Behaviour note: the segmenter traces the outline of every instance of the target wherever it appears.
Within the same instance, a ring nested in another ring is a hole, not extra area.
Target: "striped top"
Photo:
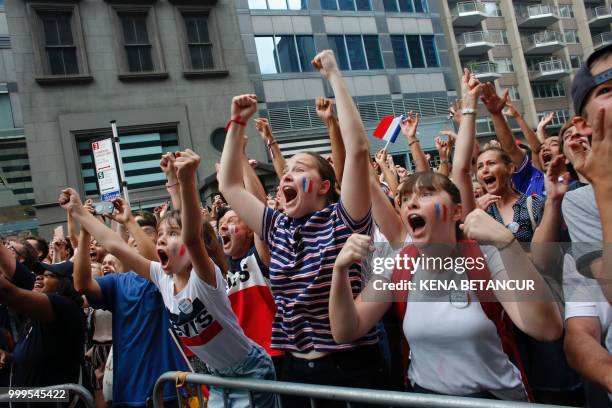
[[[370,234],[372,229],[372,217],[370,212],[360,221],[353,221],[340,201],[300,219],[291,218],[266,206],[263,216],[262,239],[269,245],[271,258],[269,268],[271,286],[277,308],[272,329],[272,348],[283,349],[296,352],[305,353],[313,351],[326,352],[351,348],[360,345],[374,345],[378,341],[375,327],[362,338],[350,344],[337,345],[332,336],[329,319],[329,300],[334,262],[349,236],[353,233]],[[354,263],[349,270],[349,278],[354,296],[358,295],[362,289],[361,280],[361,266]]]

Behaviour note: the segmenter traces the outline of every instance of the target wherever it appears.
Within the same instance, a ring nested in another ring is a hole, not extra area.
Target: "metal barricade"
[[[317,385],[252,379],[220,377],[209,375],[187,373],[186,383],[213,386],[223,389],[237,389],[248,390],[252,401],[252,392],[262,392],[309,398],[312,408],[317,406],[315,399],[321,399],[345,402],[347,408],[351,407],[353,403],[377,405],[389,407],[461,408],[561,408],[561,406],[523,403],[518,402],[436,395],[410,393],[404,392]],[[166,372],[159,377],[155,385],[153,393],[153,403],[155,408],[163,408],[162,392],[164,383],[169,382],[175,382],[177,372]],[[227,407],[225,400],[223,405]],[[256,408],[253,404],[252,408]]]
[[[94,398],[88,390],[82,386],[77,384],[60,384],[51,386],[30,388],[34,391],[37,390],[41,391],[60,390],[64,390],[70,394],[76,394],[85,405],[88,408],[95,408]],[[8,393],[0,394],[0,402],[23,403],[21,402],[10,398]],[[42,406],[37,402],[31,402],[31,407]],[[48,407],[52,406],[50,402],[46,402],[44,406]],[[59,407],[61,403],[54,403]],[[1,405],[5,407],[9,405]]]

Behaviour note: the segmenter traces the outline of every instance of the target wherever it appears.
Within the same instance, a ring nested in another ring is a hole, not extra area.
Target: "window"
[[[260,69],[261,74],[270,74],[300,72],[308,72],[313,70],[310,62],[316,54],[316,50],[313,37],[309,36],[280,35],[278,36],[256,36],[255,39]]]
[[[560,127],[561,126],[565,124],[571,117],[568,110],[557,110],[552,120],[551,125],[552,126]],[[544,117],[550,113],[552,111],[545,111],[543,112],[537,112],[538,120],[539,121]]]
[[[579,55],[570,55],[570,64],[573,69],[577,69],[581,68],[583,64],[582,57]]]
[[[579,43],[580,41],[577,30],[564,30],[564,39],[566,43]]]
[[[429,12],[427,0],[383,0],[383,4],[385,11],[390,12],[425,13]]]
[[[490,37],[489,37],[491,42],[497,45],[505,45],[509,44],[507,37],[507,34],[505,30],[489,30],[488,32]]]
[[[165,183],[165,176],[159,166],[159,158],[163,153],[176,151],[179,147],[176,129],[153,130],[129,135],[121,133],[120,146],[125,175],[130,189],[136,189],[161,186]],[[77,139],[81,167],[86,196],[98,195],[89,141],[100,135],[85,135]]]
[[[516,85],[512,85],[505,88],[506,89],[509,91],[509,96],[510,100],[519,100],[520,98],[520,96],[518,88]]]
[[[259,9],[282,10],[306,10],[308,7],[307,0],[248,0],[248,4],[250,9]]]
[[[71,75],[78,74],[77,50],[73,38],[71,22],[72,17],[71,13],[61,12],[56,13],[52,12],[39,13],[42,22],[44,35],[44,44],[50,75]]]
[[[0,207],[1,211],[16,217],[13,221],[19,222],[33,217],[34,212],[29,206],[35,203],[34,198],[28,154],[25,137],[19,135],[18,137],[0,138],[0,190],[3,190],[3,200],[0,201]],[[8,212],[4,212],[10,207],[28,206],[27,209],[16,211],[12,209]],[[3,224],[2,233],[6,232],[7,224]],[[9,220],[8,226],[12,225]]]
[[[122,13],[119,16],[121,23],[123,38],[123,42],[126,52],[128,68],[129,72],[148,72],[154,70],[152,55],[152,46],[150,42],[147,27],[147,14]]]
[[[398,68],[414,68],[439,67],[439,59],[434,37],[433,35],[410,35],[402,36],[392,35],[391,40],[397,69]]]
[[[129,5],[113,4],[116,37],[120,47],[116,49],[117,58],[119,62],[119,80],[135,80],[144,78],[157,79],[164,79],[168,77],[162,57],[154,8],[148,5]],[[191,41],[185,39],[185,43]]]
[[[321,8],[324,10],[329,10],[364,11],[371,11],[372,9],[370,2],[370,0],[321,0]]]
[[[339,66],[341,70],[369,70],[384,69],[382,57],[377,35],[345,35],[328,35],[330,47],[334,52],[338,59]]]
[[[15,127],[14,125],[11,105],[9,93],[3,92],[5,93],[0,93],[0,129],[6,129]]]
[[[559,13],[561,18],[567,18],[567,19],[576,17],[574,15],[573,5],[569,4],[563,4],[559,5]]]
[[[566,96],[565,90],[562,84],[558,82],[546,82],[544,83],[536,83],[532,84],[532,89],[534,98],[543,98],[562,97]]]
[[[212,69],[215,65],[212,50],[212,45],[209,34],[208,25],[208,14],[184,14],[184,19],[189,60],[191,69],[196,70]]]
[[[483,3],[485,9],[485,13],[489,16],[494,17],[502,17],[502,13],[498,3],[494,2],[483,2],[482,5]]]
[[[495,58],[494,60],[497,65],[497,72],[502,73],[509,73],[514,72],[514,67],[511,58]]]

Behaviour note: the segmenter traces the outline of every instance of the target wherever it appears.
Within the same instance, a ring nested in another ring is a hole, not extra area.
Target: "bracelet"
[[[177,183],[171,184],[170,185],[166,183],[165,186],[167,188],[171,188],[176,186],[180,183],[179,182],[175,182]]]
[[[267,141],[266,139],[266,144],[267,150],[269,155],[272,160],[276,157],[274,157],[274,152],[272,148],[272,145],[277,144],[277,141],[274,139],[268,139]]]
[[[443,159],[445,160],[440,160],[440,164],[450,164],[450,161],[447,159]]]
[[[472,108],[465,108],[461,110],[462,115],[471,114],[476,114],[476,110]]]
[[[235,123],[240,125],[244,127],[246,127],[246,123],[244,121],[243,122],[239,116],[235,116],[237,117],[230,118],[228,122],[227,123],[225,130],[228,131],[232,123]]]
[[[417,143],[421,142],[417,139],[415,140],[414,140],[408,143],[408,145],[409,147],[416,143]]]
[[[513,236],[513,239],[509,242],[500,248],[497,248],[499,252],[503,251],[504,250],[514,243],[517,240],[515,236]]]

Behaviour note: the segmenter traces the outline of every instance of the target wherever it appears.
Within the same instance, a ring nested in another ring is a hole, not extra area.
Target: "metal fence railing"
[[[317,406],[316,399],[322,399],[343,402],[349,408],[354,404],[369,404],[390,407],[462,408],[559,408],[561,406],[522,403],[518,402],[436,395],[421,394],[393,391],[341,387],[249,379],[217,377],[209,375],[188,373],[186,377],[186,383],[204,385],[209,385],[225,389],[240,389],[252,392],[264,392],[279,395],[296,396],[309,398],[312,408]],[[175,382],[177,372],[167,372],[158,378],[153,391],[153,404],[155,408],[163,408],[162,392],[164,383],[169,382]],[[252,405],[251,408],[258,408]]]
[[[63,397],[65,392],[69,401],[73,402],[75,394],[82,401],[86,408],[95,408],[94,398],[88,390],[82,386],[77,384],[61,384],[57,385],[44,387],[30,388],[33,396],[35,391],[40,391],[35,397],[28,399],[28,394],[21,393],[17,398],[15,391],[2,394],[0,394],[0,406],[5,407],[10,406],[5,403],[20,403],[28,401],[32,401],[31,406],[36,407],[38,406],[48,408],[58,407],[62,406],[60,402],[51,402],[50,397],[48,393],[42,393],[42,391],[60,391],[60,393],[55,393],[54,397]]]

